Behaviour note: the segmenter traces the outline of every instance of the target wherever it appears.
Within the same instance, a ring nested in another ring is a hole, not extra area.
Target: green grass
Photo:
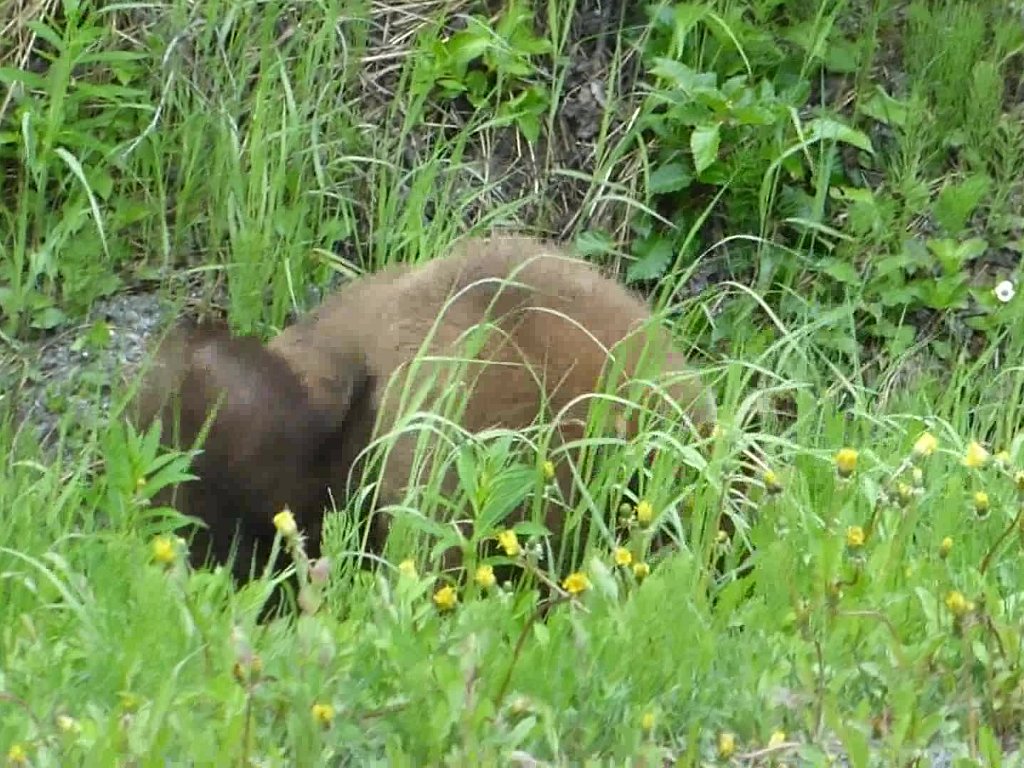
[[[233,587],[224,571],[189,571],[173,538],[181,518],[146,502],[161,485],[182,478],[187,462],[125,428],[117,410],[85,420],[68,414],[56,446],[42,447],[5,398],[0,399],[0,746],[11,765],[559,765],[824,765],[841,753],[855,766],[930,764],[926,749],[943,749],[955,765],[1016,765],[1024,702],[1022,654],[1024,511],[1024,302],[992,295],[1000,280],[1019,282],[1024,136],[1020,128],[1024,41],[1019,8],[997,0],[663,3],[606,18],[604,35],[577,31],[590,3],[540,0],[488,23],[479,3],[435,2],[385,11],[369,3],[168,3],[1,5],[0,126],[0,386],[30,379],[39,335],[71,330],[102,352],[102,321],[77,328],[96,299],[129,288],[184,294],[185,277],[241,331],[271,335],[339,273],[431,258],[464,233],[506,226],[562,236],[673,311],[673,326],[717,390],[722,428],[704,456],[651,430],[633,444],[604,447],[613,461],[578,467],[590,497],[572,515],[647,502],[655,520],[628,526],[629,565],[619,565],[608,525],[596,527],[581,565],[591,587],[540,616],[534,587],[467,586],[450,612],[431,599],[445,582],[430,566],[430,552],[449,533],[434,523],[446,503],[429,484],[406,498],[378,570],[353,567],[358,541],[346,509],[330,514],[323,540],[331,571],[306,573],[308,610],[263,626],[256,621],[268,582]],[[497,531],[512,502],[546,493],[542,424],[535,432],[483,436],[478,451],[458,457],[463,490]],[[571,563],[525,526],[518,563],[539,577],[561,584]],[[637,500],[623,497],[622,484],[652,446],[662,451]],[[584,92],[594,99],[592,132],[579,139],[571,118]],[[859,452],[852,476],[840,478],[835,455],[846,446]],[[912,455],[924,430],[939,439],[933,456]],[[989,451],[984,467],[963,464],[973,440]],[[67,383],[98,402],[103,388],[93,379]],[[655,530],[672,542],[671,554],[647,552]],[[479,14],[452,38],[452,15]],[[734,521],[732,538],[714,533],[723,514]]]

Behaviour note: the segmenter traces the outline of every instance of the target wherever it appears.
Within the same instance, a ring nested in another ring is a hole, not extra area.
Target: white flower
[[[1006,303],[1013,299],[1015,292],[1015,287],[1012,281],[1008,280],[1004,280],[997,285],[994,290],[994,293],[999,302]]]

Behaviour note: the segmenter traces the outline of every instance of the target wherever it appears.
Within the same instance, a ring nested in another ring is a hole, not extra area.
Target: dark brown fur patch
[[[309,540],[319,544],[322,511],[330,481],[331,457],[345,456],[348,432],[341,430],[351,402],[367,393],[369,382],[364,364],[355,356],[336,363],[336,377],[322,384],[335,407],[311,401],[307,387],[287,362],[255,337],[234,337],[223,324],[177,327],[161,346],[154,369],[146,379],[137,400],[137,419],[145,425],[160,417],[166,442],[186,450],[193,445],[211,414],[209,429],[190,468],[199,480],[182,484],[155,501],[174,504],[180,511],[203,520],[208,528],[197,530],[192,547],[194,562],[226,562],[237,532],[235,575],[246,579],[254,553],[258,569],[264,565],[274,537],[273,515],[288,504]]]

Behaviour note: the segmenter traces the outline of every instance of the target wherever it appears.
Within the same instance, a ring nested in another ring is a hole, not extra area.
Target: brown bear
[[[165,441],[187,449],[214,413],[191,470],[199,479],[177,487],[175,506],[208,526],[192,544],[195,558],[225,561],[235,542],[235,575],[245,579],[254,553],[265,558],[275,535],[272,516],[287,505],[305,535],[310,556],[318,555],[324,508],[341,507],[364,479],[378,481],[375,508],[400,500],[409,483],[422,482],[413,472],[417,433],[392,433],[405,414],[437,408],[445,394],[461,396],[457,424],[471,434],[494,427],[523,430],[543,418],[555,420],[559,445],[581,440],[596,392],[612,393],[613,416],[607,426],[626,438],[637,432],[639,410],[627,408],[622,383],[657,380],[660,389],[646,388],[648,405],[677,424],[706,433],[716,418],[716,402],[642,299],[558,245],[523,236],[462,239],[447,255],[416,265],[395,265],[346,283],[317,309],[264,344],[252,337],[233,337],[225,327],[178,328],[162,343],[138,394],[136,418],[144,426],[161,417]],[[361,455],[375,437],[392,438],[384,466],[365,476]],[[565,498],[573,496],[571,452],[556,464],[556,480]],[[367,532],[370,549],[379,550],[389,527],[384,516],[375,513]],[[543,522],[557,537],[562,529],[564,510],[549,504]],[[459,485],[455,470],[446,470],[441,488],[450,494]]]

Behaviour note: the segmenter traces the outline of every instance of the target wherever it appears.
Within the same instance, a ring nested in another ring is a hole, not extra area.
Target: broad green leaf
[[[717,123],[713,125],[697,127],[691,135],[690,144],[696,170],[698,174],[710,166],[717,160],[720,142],[720,127]]]
[[[823,271],[828,275],[839,282],[850,285],[856,285],[861,283],[862,279],[860,274],[856,267],[848,261],[839,259],[834,259],[824,267]]]
[[[681,162],[672,162],[659,167],[650,175],[649,190],[651,194],[663,194],[678,191],[687,187],[692,183],[692,177]]]
[[[951,184],[944,187],[938,196],[933,209],[936,220],[948,234],[955,235],[963,230],[971,216],[988,194],[991,186],[991,180],[984,174],[976,174],[966,179],[960,184]]]
[[[577,252],[586,257],[608,254],[614,250],[614,243],[611,237],[607,233],[593,230],[587,230],[580,233],[577,237],[575,243]]]
[[[666,238],[658,238],[645,254],[642,254],[638,260],[631,264],[627,271],[626,282],[630,283],[638,281],[654,279],[662,276],[671,260],[673,253],[671,242]]]
[[[870,153],[875,154],[870,140],[867,135],[836,120],[829,118],[816,118],[809,123],[807,132],[810,140],[831,139],[849,144]]]

